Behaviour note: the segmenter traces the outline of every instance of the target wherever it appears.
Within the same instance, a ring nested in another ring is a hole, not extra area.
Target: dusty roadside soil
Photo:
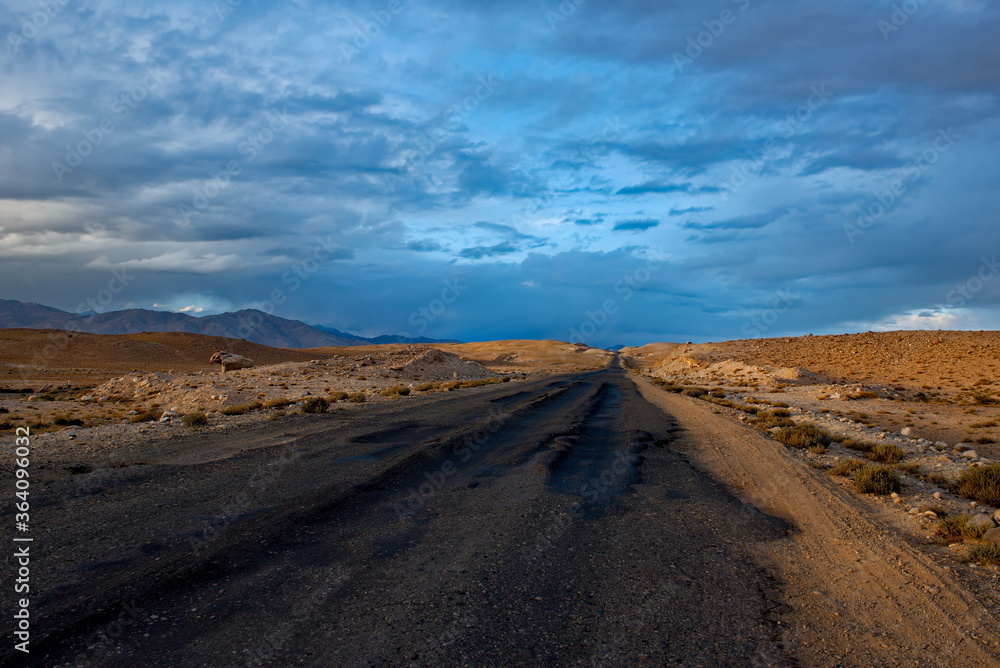
[[[753,550],[780,577],[784,590],[786,641],[794,646],[800,663],[809,666],[1000,666],[1000,636],[996,635],[997,620],[959,581],[927,554],[911,546],[893,527],[893,519],[792,456],[784,447],[752,429],[713,413],[711,406],[697,400],[664,392],[642,379],[633,377],[643,396],[672,415],[686,431],[675,445],[697,466],[731,488],[747,502],[794,525],[798,530],[777,541],[753,545]]]

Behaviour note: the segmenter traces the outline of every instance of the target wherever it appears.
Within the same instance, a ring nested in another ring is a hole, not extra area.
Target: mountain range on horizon
[[[383,335],[369,338],[326,327],[283,318],[252,309],[205,316],[194,316],[183,313],[142,309],[129,309],[104,313],[72,313],[33,302],[0,299],[0,329],[55,329],[97,334],[119,335],[146,332],[184,332],[240,339],[274,347],[289,348],[310,348],[332,346],[354,346],[397,343],[461,343],[454,339],[409,338],[396,335]]]

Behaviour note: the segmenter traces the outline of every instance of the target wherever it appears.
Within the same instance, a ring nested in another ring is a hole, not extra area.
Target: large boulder
[[[969,518],[967,522],[967,527],[974,530],[982,529],[984,531],[992,529],[996,526],[987,514],[976,514]]]
[[[252,368],[254,362],[250,359],[236,354],[223,351],[217,351],[210,357],[209,364],[220,364],[223,372],[239,369]]]

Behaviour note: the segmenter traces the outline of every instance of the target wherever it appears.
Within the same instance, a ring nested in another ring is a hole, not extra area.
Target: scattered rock
[[[912,428],[910,427],[905,427],[899,431],[902,436],[908,437],[912,436],[913,432]]]
[[[939,451],[943,451],[947,449],[948,448],[948,444],[942,441],[938,441],[933,444],[934,448]]]
[[[170,422],[172,419],[182,417],[178,412],[168,410],[163,413],[159,419],[159,422],[163,423],[166,422]]]
[[[1000,509],[999,509],[994,512],[993,517],[994,522],[1000,524]]]
[[[966,450],[960,454],[960,457],[970,460],[975,460],[979,459],[979,455],[973,450]]]
[[[994,545],[1000,546],[1000,528],[993,528],[986,531],[982,536],[983,540]]]
[[[976,530],[981,529],[987,530],[996,528],[996,526],[993,521],[986,514],[977,514],[970,517],[967,523],[968,528]]]
[[[960,453],[965,451],[969,449],[968,447],[969,446],[964,443],[959,443],[954,446],[953,451],[953,452]]]
[[[940,500],[942,497],[942,493],[940,492],[936,492],[932,495],[933,497],[934,498]]]

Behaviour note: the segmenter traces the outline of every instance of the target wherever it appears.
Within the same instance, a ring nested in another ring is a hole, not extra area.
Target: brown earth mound
[[[435,349],[431,349],[423,353],[402,367],[400,371],[400,378],[414,380],[439,380],[454,379],[465,380],[480,379],[496,377],[494,373],[477,362],[471,361],[464,361],[456,354]]]

